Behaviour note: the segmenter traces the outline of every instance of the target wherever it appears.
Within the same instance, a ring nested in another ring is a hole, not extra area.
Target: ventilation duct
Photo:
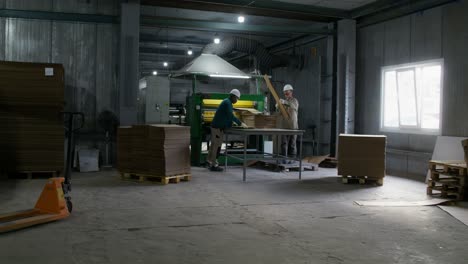
[[[278,67],[288,66],[292,66],[296,68],[301,68],[301,61],[298,56],[275,55],[271,54],[265,47],[265,46],[257,41],[245,38],[239,37],[228,37],[224,39],[218,44],[211,43],[205,46],[202,53],[209,54],[214,54],[220,56],[224,56],[234,51],[253,55],[256,57],[258,65],[260,69],[265,70]]]

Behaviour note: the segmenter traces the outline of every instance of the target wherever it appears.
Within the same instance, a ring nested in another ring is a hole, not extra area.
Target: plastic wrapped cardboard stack
[[[173,125],[136,125],[131,127],[120,127],[118,131],[118,168],[120,172],[147,174],[157,176],[169,176],[190,173],[190,127]]]
[[[380,179],[385,177],[386,139],[386,136],[382,135],[363,135],[341,134],[340,133],[338,145],[338,174],[344,176],[350,176],[361,177],[366,176],[369,178]]]
[[[64,164],[64,135],[63,120],[60,114],[64,105],[64,71],[62,65],[56,64],[24,63],[16,62],[0,62],[0,121],[3,127],[0,131],[0,172],[18,172],[29,171],[33,172],[48,171],[62,171]]]

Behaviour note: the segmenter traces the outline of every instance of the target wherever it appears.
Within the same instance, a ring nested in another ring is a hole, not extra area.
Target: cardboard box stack
[[[245,111],[241,113],[242,120],[247,126],[255,128],[275,128],[277,127],[277,123],[278,115],[266,115],[258,113],[253,113],[246,111]]]
[[[190,173],[190,127],[174,125],[136,125],[131,127],[120,127],[118,131],[118,168],[120,172],[147,174],[157,176],[169,176]]]
[[[60,114],[64,105],[64,71],[62,65],[56,64],[22,63],[18,62],[0,62],[0,121],[3,127],[0,131],[0,172],[19,172],[62,171],[64,164],[64,135],[63,120]]]
[[[386,136],[380,135],[360,135],[342,134],[339,136],[338,149],[338,174],[344,177],[347,176],[362,177],[366,176],[371,179],[381,179],[385,177],[386,140]]]

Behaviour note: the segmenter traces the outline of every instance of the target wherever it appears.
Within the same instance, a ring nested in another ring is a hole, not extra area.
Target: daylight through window
[[[382,96],[381,127],[382,131],[389,131],[407,133],[419,133],[440,134],[441,112],[442,78],[443,61],[440,60],[417,63],[386,67],[382,68]]]

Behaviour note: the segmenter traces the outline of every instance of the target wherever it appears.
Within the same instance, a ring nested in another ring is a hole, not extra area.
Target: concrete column
[[[345,19],[338,21],[337,36],[337,115],[337,138],[340,133],[354,133],[355,92],[355,79],[356,57],[356,21],[354,20]]]
[[[119,91],[120,97],[120,125],[131,125],[137,123],[137,99],[139,80],[139,39],[140,17],[140,6],[139,1],[130,1],[127,3],[122,3],[121,7],[120,40],[120,71],[119,69],[120,85]]]

